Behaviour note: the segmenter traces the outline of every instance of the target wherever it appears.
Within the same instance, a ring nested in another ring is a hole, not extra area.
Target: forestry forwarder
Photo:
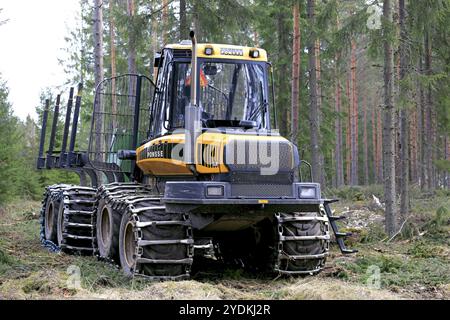
[[[147,76],[128,74],[105,80],[96,88],[88,151],[76,151],[75,146],[81,99],[81,85],[76,96],[69,147],[67,151],[74,92],[71,87],[67,108],[61,150],[54,150],[60,101],[57,97],[46,158],[44,148],[49,105],[47,101],[43,119],[38,164],[39,169],[59,168],[76,172],[80,178],[80,185],[57,184],[46,188],[41,215],[43,245],[72,254],[94,254],[119,264],[127,275],[142,275],[155,279],[184,279],[189,277],[193,258],[200,256],[213,257],[228,262],[238,262],[255,270],[292,275],[317,273],[323,268],[329,249],[331,225],[342,253],[354,253],[345,247],[343,240],[348,234],[338,232],[336,221],[344,217],[333,217],[329,205],[334,201],[322,199],[319,184],[302,181],[300,164],[310,165],[300,159],[295,145],[279,135],[276,130],[275,108],[268,86],[272,71],[264,49],[214,44],[197,44],[192,31],[191,40],[166,46],[155,59],[156,85]]]

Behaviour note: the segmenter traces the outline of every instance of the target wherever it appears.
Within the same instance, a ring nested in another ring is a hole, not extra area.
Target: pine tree
[[[300,37],[301,37],[299,25],[299,4],[297,0],[293,6],[293,44],[292,67],[292,86],[291,90],[292,94],[291,103],[292,116],[291,141],[297,144],[298,132],[298,125],[299,103],[299,96],[300,74],[300,62],[301,57],[300,48],[301,48]]]
[[[396,220],[396,215],[397,211],[396,207],[395,164],[395,151],[394,120],[395,112],[393,102],[393,51],[390,37],[392,25],[392,6],[390,0],[384,0],[383,5],[383,16],[385,20],[383,28],[384,44],[384,110],[383,133],[383,141],[384,157],[383,161],[384,169],[384,190],[386,210],[385,212],[386,218],[385,226],[387,234],[391,236],[397,231]]]
[[[400,173],[400,214],[405,220],[409,207],[409,156],[409,139],[408,135],[409,131],[408,124],[408,111],[403,107],[400,112],[400,168],[401,172]],[[400,37],[399,60],[400,58],[399,82],[404,81],[407,75],[407,52],[406,48],[407,40],[407,34],[405,16],[405,0],[399,0],[399,15]],[[406,95],[404,85],[400,82],[400,93],[399,91],[400,98],[404,99]]]
[[[93,19],[94,21],[93,28],[94,50],[94,69],[95,89],[103,80],[104,65],[103,62],[103,4],[101,0],[94,0],[94,15]],[[101,99],[101,95],[95,101],[94,112],[98,115],[95,120],[95,130],[96,134],[95,139],[95,149],[96,153],[95,157],[97,161],[102,161],[102,155],[101,151],[103,150],[102,145],[103,141],[100,133],[103,132],[103,125],[101,114],[103,112],[102,107],[103,105]]]
[[[315,47],[317,38],[314,30],[315,22],[315,0],[307,0],[307,7],[309,26],[312,27],[310,32],[309,39],[308,53],[309,55],[309,74],[310,96],[310,135],[311,161],[313,176],[313,180],[322,184],[323,184],[322,169],[320,165],[321,161],[320,142],[320,133],[319,108],[317,82],[317,67],[316,52]]]
[[[12,179],[20,174],[17,162],[18,155],[20,148],[18,139],[19,135],[18,128],[19,121],[13,114],[11,105],[8,100],[9,91],[4,82],[0,78],[0,204],[3,204],[15,195],[16,187]]]

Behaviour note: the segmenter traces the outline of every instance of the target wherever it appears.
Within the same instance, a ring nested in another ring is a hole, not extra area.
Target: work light
[[[259,58],[259,50],[250,50],[250,57],[255,58]]]
[[[220,185],[216,186],[207,186],[207,196],[210,197],[223,197],[224,195],[224,186]]]
[[[213,55],[214,51],[212,47],[206,47],[204,50],[204,54],[207,55]]]

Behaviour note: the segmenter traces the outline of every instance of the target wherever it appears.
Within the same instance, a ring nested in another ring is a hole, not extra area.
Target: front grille
[[[237,197],[254,198],[279,198],[286,197],[293,198],[293,192],[292,185],[286,185],[264,184],[235,184],[231,186],[231,196],[237,198]]]
[[[201,157],[201,165],[210,168],[216,168],[219,166],[220,158],[219,148],[220,146],[212,144],[202,144],[201,150],[202,154],[200,155]]]
[[[241,141],[231,140],[225,147],[225,162],[232,172],[252,172],[259,171],[263,168],[272,169],[267,172],[274,174],[281,172],[292,172],[294,167],[292,146],[290,142],[286,141],[277,142],[273,144],[263,141],[256,144],[250,145],[251,141]]]
[[[294,174],[290,172],[288,173],[279,173],[275,175],[262,175],[256,172],[232,172],[229,176],[225,181],[227,181],[233,184],[260,184],[265,185],[292,184],[294,181]]]

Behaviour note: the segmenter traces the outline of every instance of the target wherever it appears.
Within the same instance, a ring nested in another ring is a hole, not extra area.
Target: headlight
[[[205,55],[213,55],[214,51],[215,50],[211,47],[206,47],[204,50]]]
[[[251,57],[257,59],[255,58],[259,58],[260,55],[258,50],[250,50],[249,54],[250,56]]]
[[[222,185],[218,185],[220,186],[207,186],[207,191],[206,193],[208,197],[223,197],[224,195],[224,186]]]
[[[299,191],[299,196],[300,198],[311,199],[315,199],[317,198],[317,194],[316,187],[314,186],[300,186]]]

